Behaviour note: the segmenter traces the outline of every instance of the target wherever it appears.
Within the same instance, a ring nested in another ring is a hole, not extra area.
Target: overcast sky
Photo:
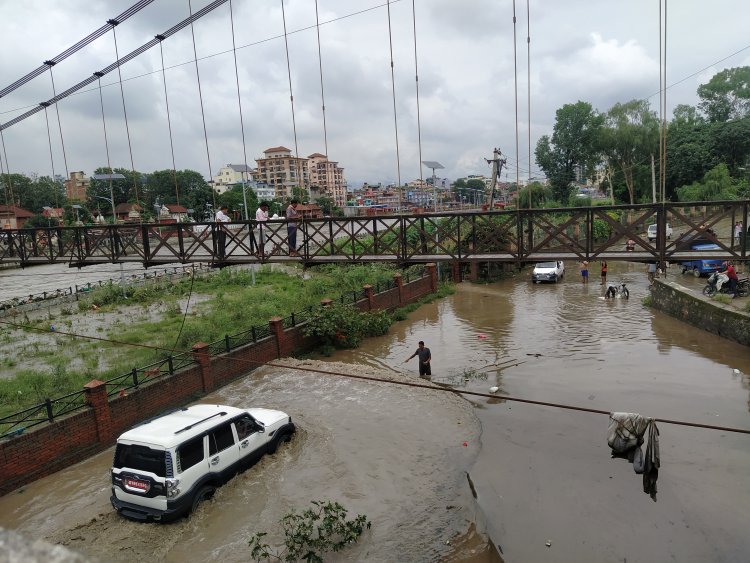
[[[497,146],[508,156],[508,180],[528,177],[529,159],[526,1],[517,0],[519,166],[516,162],[512,2],[508,0],[415,0],[422,160],[439,160],[446,168],[437,175],[450,178],[490,172],[485,161]],[[400,0],[390,4],[399,149],[397,158],[389,47],[389,19],[386,5],[378,0],[318,0],[329,158],[343,165],[348,184],[397,181],[407,182],[420,177],[412,0]],[[530,0],[531,72],[531,148],[540,136],[551,133],[555,112],[561,105],[583,99],[604,112],[616,102],[647,97],[658,111],[659,67],[659,13],[657,0]],[[283,145],[302,156],[325,151],[317,36],[315,26],[315,0],[286,0],[285,7],[297,135],[297,150],[293,130],[280,0],[232,0],[247,161],[251,167],[266,148]],[[229,1],[194,24],[210,160],[207,156],[190,26],[163,42],[166,79],[177,169],[195,169],[207,177],[226,164],[244,162],[230,19]],[[749,0],[674,0],[668,4],[667,82],[680,82],[668,90],[669,115],[676,104],[697,104],[696,87],[722,68],[750,65]],[[0,0],[0,89],[54,57],[126,9],[134,0]],[[157,46],[121,68],[134,167],[141,172],[172,168],[160,50]],[[99,91],[95,84],[58,104],[68,170],[91,171],[107,164]],[[3,131],[10,170],[30,174],[52,174],[45,111]],[[121,57],[189,16],[188,0],[156,0],[115,30]],[[110,32],[53,68],[58,93],[115,61],[114,35]],[[104,114],[112,167],[132,168],[116,70],[102,79]],[[48,72],[0,100],[0,124],[53,96]],[[56,111],[48,110],[55,173],[66,174]],[[210,1],[191,0],[194,13]],[[532,176],[541,175],[532,160]]]

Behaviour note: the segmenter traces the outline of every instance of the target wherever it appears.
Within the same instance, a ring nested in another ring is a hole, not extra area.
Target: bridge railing
[[[734,227],[739,221],[746,227],[748,223],[748,200],[737,201],[647,204],[547,209],[427,213],[418,215],[381,215],[369,217],[302,219],[295,224],[298,232],[297,251],[305,262],[378,261],[410,262],[483,260],[524,262],[554,257],[575,259],[676,260],[696,241],[712,238],[719,248],[715,254],[734,259],[744,259],[747,251],[734,234]],[[287,260],[290,253],[287,222],[283,219],[265,222],[151,224],[27,229],[3,231],[0,241],[0,263],[17,262],[24,264],[66,261],[74,265],[133,260],[149,265],[174,262],[211,262],[219,265]],[[653,224],[656,230],[649,233],[648,226]]]

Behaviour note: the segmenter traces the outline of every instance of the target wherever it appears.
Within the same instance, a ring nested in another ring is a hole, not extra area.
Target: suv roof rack
[[[192,428],[197,425],[209,420],[217,416],[225,416],[227,413],[223,411],[216,413],[198,421],[186,426],[179,430],[175,431],[174,435],[176,435]]]

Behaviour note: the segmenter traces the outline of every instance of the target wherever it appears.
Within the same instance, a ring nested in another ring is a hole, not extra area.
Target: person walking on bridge
[[[431,354],[430,349],[425,347],[424,341],[419,341],[417,350],[408,358],[403,362],[406,363],[414,357],[419,356],[419,376],[431,376]]]
[[[230,223],[230,218],[227,214],[228,208],[226,205],[222,205],[214,217],[217,224],[216,230],[217,236],[217,255],[219,259],[224,259],[225,255],[227,232],[224,223]]]
[[[264,230],[266,227],[266,223],[269,219],[268,211],[269,207],[267,202],[263,201],[260,204],[256,212],[256,220],[258,231],[258,250],[257,254],[259,258],[265,258],[265,242],[266,234]]]
[[[297,224],[301,213],[297,212],[298,200],[292,199],[286,210],[287,228],[288,235],[289,255],[292,256],[299,256],[297,249]]]

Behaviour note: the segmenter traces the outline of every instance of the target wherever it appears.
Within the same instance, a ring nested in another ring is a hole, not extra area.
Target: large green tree
[[[656,154],[658,150],[659,123],[655,113],[650,108],[647,100],[632,100],[625,103],[617,103],[606,113],[604,125],[599,132],[598,146],[610,170],[618,170],[624,182],[630,204],[633,204],[650,192],[650,180],[638,182],[639,177],[643,177],[642,171],[638,172],[637,167],[648,167],[652,155]]]
[[[706,84],[700,85],[697,91],[700,100],[699,107],[706,115],[710,122],[723,122],[735,119],[739,119],[750,116],[750,66],[726,69],[715,74]]]
[[[535,150],[536,162],[545,173],[550,182],[555,199],[561,202],[567,202],[572,191],[571,183],[576,179],[576,169],[580,168],[586,172],[593,169],[597,161],[597,148],[596,143],[604,118],[587,102],[578,101],[574,104],[567,104],[556,111],[556,119],[551,138],[546,135],[539,139]]]

